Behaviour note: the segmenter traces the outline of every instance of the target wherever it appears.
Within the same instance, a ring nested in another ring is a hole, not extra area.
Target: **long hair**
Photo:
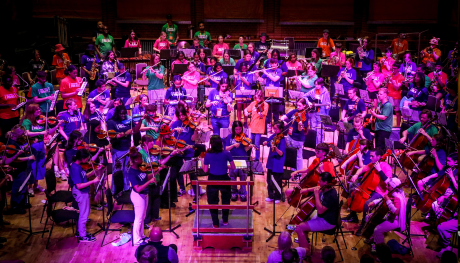
[[[228,56],[229,56],[227,64],[228,63],[230,63],[231,58],[228,50],[225,50],[223,53],[222,57],[224,64],[226,63],[225,58],[226,53]]]
[[[74,130],[70,133],[69,138],[69,139],[66,146],[66,150],[69,150],[73,148],[75,143],[78,139],[82,138],[82,134],[81,132],[77,130]]]
[[[210,148],[206,151],[209,153],[219,153],[223,151],[223,145],[222,138],[218,135],[212,135],[210,139]]]
[[[137,35],[133,29],[131,29],[130,32],[128,39],[128,41],[131,43],[135,43],[133,42],[136,41],[138,41],[138,39]],[[132,38],[131,37],[131,33],[135,33],[134,39]],[[131,40],[135,40],[134,41],[133,41]]]
[[[158,56],[158,57],[161,55],[157,54],[152,54],[149,62],[150,66],[151,66],[155,65],[155,61],[154,63],[156,57]],[[161,64],[161,63],[155,67],[156,68],[160,68]]]
[[[314,61],[315,63],[318,62],[319,58],[320,60],[321,55],[319,51],[317,50],[319,49],[313,49],[312,52],[316,54],[316,57]]]
[[[126,111],[126,107],[124,105],[120,105],[116,107],[114,111],[114,115],[112,116],[111,120],[113,120],[117,122],[122,121],[120,117],[120,113],[123,111]]]
[[[236,134],[235,129],[238,127],[242,127],[242,128],[244,127],[242,122],[238,120],[237,120],[233,122],[232,127],[232,133],[231,138],[234,139]]]
[[[204,53],[204,49],[199,49],[198,53],[200,58],[200,60],[203,64],[207,65],[208,56],[207,55],[205,51]],[[203,53],[205,54],[204,60],[203,58],[202,60],[200,54]]]
[[[216,62],[214,66],[213,67],[213,71],[216,72],[217,72],[217,68],[218,66],[222,67],[222,64],[220,62]]]
[[[93,102],[89,102],[89,100],[86,104],[83,114],[83,117],[86,122],[90,121],[89,120],[89,116],[90,118],[91,113],[90,109],[91,105],[95,105],[95,103]]]
[[[28,119],[31,123],[34,126],[38,125],[36,119],[35,112],[40,109],[38,104],[37,104],[34,103],[27,106],[23,117],[22,118],[20,123],[22,124],[25,119]]]
[[[278,240],[278,248],[280,252],[291,249],[292,245],[292,240],[291,236],[288,231],[284,231],[280,233]]]
[[[419,78],[419,80],[417,83],[414,76],[414,83],[417,87],[421,88],[425,87],[425,74],[421,72],[416,72],[415,76]]]
[[[134,163],[136,159],[141,158],[142,160],[142,155],[137,148],[138,147],[130,147],[129,150],[129,156],[132,163]]]
[[[175,60],[178,60],[180,56],[180,55],[184,55],[183,56],[185,60],[185,55],[183,51],[178,51],[176,56]]]
[[[227,78],[222,78],[219,83],[217,90],[220,91],[221,89],[221,85],[226,84],[227,84],[227,90],[226,88],[225,92],[228,91],[230,83],[229,82]]]
[[[115,53],[111,50],[110,50],[106,52],[104,62],[109,61],[109,57],[111,53],[114,53],[115,57],[113,58],[116,59],[116,53]]]
[[[149,104],[145,106],[145,112],[149,111],[152,112],[156,113],[157,109],[157,105],[155,104]],[[152,120],[150,116],[150,115],[147,114],[145,118],[146,121],[150,123],[151,121],[152,123]]]
[[[151,135],[147,134],[143,136],[140,141],[140,143],[143,147],[146,143],[154,141],[154,139]]]

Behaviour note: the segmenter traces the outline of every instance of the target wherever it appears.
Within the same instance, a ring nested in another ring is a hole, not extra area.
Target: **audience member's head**
[[[282,262],[285,263],[296,263],[300,261],[298,253],[296,249],[292,248],[293,249],[289,249],[282,252]]]
[[[444,251],[441,257],[440,263],[454,263],[458,262],[457,259],[457,257],[455,253],[449,250],[445,250],[447,251]]]
[[[360,262],[361,263],[373,263],[375,262],[373,257],[372,256],[368,254],[365,254],[361,257]]]
[[[152,227],[151,230],[149,237],[149,240],[152,242],[160,242],[163,238],[163,233],[160,227]]]
[[[139,263],[156,263],[158,259],[157,249],[152,245],[147,245],[141,250],[137,259]]]
[[[378,259],[383,263],[392,263],[392,259],[393,261],[391,250],[388,245],[384,243],[379,243],[381,244],[376,244],[376,254]]]
[[[289,250],[292,246],[292,241],[290,233],[286,231],[283,231],[280,235],[278,239],[278,247],[280,251],[282,251]]]
[[[321,252],[321,258],[324,263],[333,263],[336,257],[336,254],[334,249],[330,246],[324,246]]]

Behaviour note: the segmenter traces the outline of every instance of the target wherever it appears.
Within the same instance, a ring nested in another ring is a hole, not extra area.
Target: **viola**
[[[145,173],[150,173],[156,171],[158,171],[159,167],[160,167],[158,162],[154,162],[148,163],[143,162],[140,166],[139,164],[139,170]]]
[[[169,124],[173,121],[172,120],[169,116],[158,114],[154,116],[153,117],[152,119],[154,123],[160,123]]]
[[[419,198],[417,199],[416,204],[417,209],[424,213],[428,213],[431,209],[433,201],[434,202],[441,196],[445,193],[451,182],[449,177],[447,174],[446,170],[450,168],[450,169],[454,169],[454,167],[450,167],[443,171],[445,171],[445,173],[438,178],[437,177],[437,181],[430,189],[422,191],[423,199]]]
[[[319,177],[320,173],[316,170],[322,163],[330,159],[335,157],[335,153],[331,150],[328,155],[313,168],[312,170],[308,172],[306,176],[302,178],[298,185],[293,190],[291,194],[287,199],[288,202],[290,206],[297,207],[302,199],[301,189],[308,188],[314,187],[318,185]]]
[[[80,163],[80,167],[81,166],[83,170],[87,171],[92,170],[98,170],[105,166],[102,164],[95,163],[91,161],[90,161],[86,163]]]
[[[249,147],[247,146],[253,145],[251,139],[248,137],[242,132],[243,133],[235,135],[235,141],[239,143],[242,143],[244,147]],[[255,146],[254,144],[255,149],[259,149]]]
[[[284,138],[284,134],[282,133],[280,133],[276,135],[272,140],[272,152],[276,151],[275,150],[274,147],[280,144],[281,140],[282,139]]]
[[[58,123],[58,119],[56,118],[57,117],[51,116],[47,118],[45,117],[47,116],[41,115],[37,118],[36,122],[40,125],[44,125],[46,123],[51,126],[53,126],[57,124]]]
[[[406,168],[412,170],[415,166],[415,162],[413,161],[418,159],[420,155],[417,155],[407,156],[406,152],[410,149],[412,150],[410,151],[417,150],[423,150],[428,143],[428,139],[423,135],[419,132],[417,132],[411,141],[410,141],[408,149],[405,150],[401,156],[399,162],[400,160],[401,165]],[[431,123],[437,120],[437,115],[433,115],[435,116],[421,127],[425,130],[431,125]]]
[[[100,131],[97,135],[98,138],[100,139],[104,139],[108,137],[111,139],[114,139],[116,137],[118,133],[114,130],[107,130],[109,131],[100,130]]]
[[[174,146],[175,148],[182,149],[189,146],[184,140],[178,140],[174,137],[172,136],[168,138],[165,138],[165,141],[168,146]]]
[[[94,143],[88,144],[84,142],[82,142],[81,145],[77,146],[77,150],[82,149],[86,149],[92,153],[97,153],[95,152],[99,151],[100,147],[99,147],[95,144]]]
[[[351,211],[362,212],[364,207],[364,203],[369,199],[371,194],[377,187],[381,180],[379,174],[375,170],[374,163],[369,164],[370,170],[366,175],[364,175],[360,185],[351,193],[351,197],[348,200],[348,206]],[[384,161],[391,153],[391,150],[387,150],[387,152],[381,157],[380,162]]]

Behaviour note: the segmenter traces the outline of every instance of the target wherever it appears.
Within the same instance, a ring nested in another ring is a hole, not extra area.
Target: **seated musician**
[[[195,49],[195,50],[204,48],[200,43],[200,39],[198,37],[194,37],[193,40],[193,45],[189,48],[194,49]]]
[[[426,149],[432,148],[430,143],[432,140],[432,136],[436,135],[439,132],[437,128],[432,124],[431,124],[427,127],[424,130],[423,127],[433,118],[432,113],[429,109],[425,109],[421,111],[420,116],[420,121],[416,123],[402,133],[402,136],[399,141],[403,144],[405,143],[407,139],[409,134],[412,136],[414,136],[419,133],[427,138],[428,142],[428,147],[427,145]]]
[[[198,86],[198,84],[200,81],[200,73],[197,71],[194,63],[189,63],[187,68],[188,70],[183,74],[182,79],[183,87],[187,90],[197,90]]]
[[[372,140],[362,139],[360,139],[358,144],[357,146],[359,149],[359,151],[341,164],[341,169],[346,169],[347,165],[351,162],[356,161],[354,160],[358,159],[358,167],[362,167],[367,164],[371,163],[370,154],[370,149],[374,148],[373,147],[373,143]],[[350,171],[345,171],[346,173]],[[348,185],[352,185],[351,183]]]
[[[217,58],[219,60],[223,58],[223,54],[224,50],[228,50],[229,48],[228,44],[226,43],[224,43],[224,39],[223,35],[219,35],[218,38],[218,43],[213,46],[213,50],[212,52],[213,56]]]
[[[210,148],[205,155],[204,159],[200,159],[203,170],[205,173],[209,171],[210,175],[208,176],[208,180],[222,180],[229,181],[230,179],[228,175],[228,162],[230,165],[230,169],[235,171],[235,164],[232,155],[227,151],[223,149],[223,143],[221,137],[217,135],[213,135],[210,139]],[[230,185],[207,185],[208,192],[207,196],[208,204],[219,204],[219,191],[220,191],[223,205],[229,205],[231,197],[231,189]],[[215,228],[219,228],[218,209],[210,209],[214,229]],[[224,226],[228,225],[229,220],[229,209],[222,209],[222,223]]]
[[[131,96],[130,94],[131,86],[131,74],[127,71],[126,70],[124,64],[120,62],[118,65],[119,73],[117,75],[105,84],[110,84],[113,88],[113,86],[116,86],[114,92],[112,87],[109,89],[113,98],[121,98],[123,99],[123,103],[125,104]]]
[[[249,75],[247,71],[248,71],[249,65],[244,61],[241,65],[241,71],[236,74],[233,80],[233,84],[236,91],[247,90],[251,90],[251,85],[253,84],[253,80],[254,74]],[[248,102],[252,96],[250,95],[243,95],[235,93],[235,97],[237,101],[236,106],[237,104],[237,117],[240,122],[241,120],[241,116],[244,109],[248,107],[249,103]],[[244,124],[246,128],[248,127],[247,122],[247,115],[244,115]]]
[[[377,206],[381,202],[385,202],[387,205],[390,212],[388,218],[382,223],[376,226],[374,231],[373,238],[373,242],[371,246],[371,253],[377,253],[375,248],[376,244],[385,243],[384,233],[400,228],[401,233],[406,229],[406,205],[407,201],[405,196],[404,189],[398,188],[401,184],[401,181],[397,178],[391,178],[388,182],[388,191],[393,193],[391,195],[385,194],[382,199],[377,199],[370,203],[369,202],[369,207]]]
[[[183,51],[178,51],[175,59],[171,64],[171,69],[173,73],[174,69],[174,65],[177,64],[187,64],[188,62],[185,57],[185,55]]]
[[[355,234],[357,236],[361,236],[363,228],[366,222],[366,216],[369,211],[369,204],[374,200],[381,198],[388,193],[387,186],[388,181],[393,177],[392,170],[390,165],[384,161],[380,162],[380,160],[384,154],[383,150],[380,148],[375,148],[371,150],[370,155],[371,163],[360,168],[358,170],[352,177],[350,180],[351,182],[356,184],[358,179],[361,174],[367,174],[371,170],[372,164],[375,169],[374,169],[373,173],[377,173],[380,178],[380,182],[375,189],[371,194],[368,200],[365,202],[363,210],[363,218],[360,226],[358,230]],[[356,211],[352,211],[347,217],[341,219],[346,222],[358,223],[358,219]]]
[[[235,66],[236,64],[233,58],[231,58],[229,53],[228,50],[225,50],[223,54],[223,56],[218,62],[222,64],[224,66]]]
[[[302,64],[298,61],[297,60],[297,54],[293,53],[291,53],[287,62],[285,62],[288,69],[289,70],[302,70]]]
[[[419,116],[421,112],[425,107],[428,100],[429,92],[424,83],[425,81],[425,74],[421,73],[422,72],[417,72],[413,80],[413,83],[410,83],[409,90],[406,96],[406,100],[402,106],[402,114],[410,120],[416,122],[420,121]]]
[[[197,71],[198,73],[199,71],[200,75],[204,75],[206,71],[205,65],[200,59],[200,54],[198,52],[194,52],[193,57],[193,62],[191,63],[194,63]],[[204,52],[203,54],[205,54]]]
[[[281,84],[284,79],[282,75],[284,73],[282,69],[278,68],[279,62],[277,58],[272,57],[269,61],[270,65],[270,68],[264,68],[262,72],[264,72],[262,76],[258,78],[259,83],[265,83],[265,88],[272,89],[277,89],[282,86]],[[280,113],[279,107],[279,103],[271,103],[269,111],[271,113],[267,118],[267,123],[271,123],[273,118],[274,122],[278,121]],[[273,53],[275,55],[275,49]]]
[[[333,163],[329,160],[324,160],[329,153],[330,149],[328,144],[324,143],[321,143],[317,145],[315,149],[316,157],[313,161],[308,168],[295,171],[291,173],[291,178],[293,178],[303,174],[307,174],[313,170],[321,161],[323,163],[317,167],[317,173],[327,172],[329,173],[334,177],[336,176],[335,171],[335,169]],[[286,192],[286,196],[290,196],[293,190],[291,189],[287,189]],[[300,180],[301,182],[303,178],[301,176]],[[316,175],[312,175],[310,176],[314,176]]]
[[[94,45],[89,43],[84,54],[81,58],[80,68],[85,72],[84,76],[88,82],[88,87],[90,92],[94,90],[95,89],[94,85],[95,83],[98,79],[97,73],[99,70],[99,63],[101,62],[95,51],[96,49]],[[91,79],[91,75],[89,74],[93,74],[92,69],[94,68],[95,70],[94,75],[95,75],[93,79]]]
[[[95,104],[96,108],[102,112],[102,109],[109,103],[110,99],[110,92],[107,88],[106,90],[107,85],[106,85],[104,80],[101,79],[96,81],[95,85],[96,89],[90,92],[88,96],[88,102],[92,102]]]
[[[204,48],[202,48],[197,51],[199,53],[200,61],[205,65],[211,65],[210,59],[207,55]]]
[[[458,92],[457,83],[454,82],[450,82],[447,86],[447,93],[444,98],[443,105],[444,106],[441,112],[447,115],[447,129],[450,131],[457,131],[457,120],[458,98]]]
[[[345,67],[342,67],[339,72],[338,71],[337,77],[341,77],[340,83],[343,87],[344,94],[347,94],[349,89],[353,87],[353,83],[356,81],[356,77],[357,75],[356,71],[353,67],[355,66],[355,61],[352,57],[348,58],[347,59],[345,63]]]
[[[349,131],[347,135],[345,151],[345,153],[348,153],[354,149],[350,149],[352,145],[350,147],[350,143],[354,140],[362,140],[366,139],[370,141],[372,141],[372,136],[369,129],[365,128],[363,124],[363,118],[359,117],[355,117],[353,120],[353,124],[354,128]]]
[[[314,64],[317,70],[317,75],[320,76],[321,76],[322,62],[321,56],[318,50],[317,49],[313,49],[311,53],[311,57],[312,61],[311,64]]]
[[[234,68],[234,74],[236,74],[240,72],[241,71],[242,63],[246,63],[247,67],[247,70],[249,70],[249,68],[252,64],[253,63],[252,59],[252,55],[249,50],[245,50],[244,52],[243,59],[238,60]],[[254,66],[254,68],[253,71],[255,68]]]
[[[176,75],[173,77],[173,81],[171,87],[167,89],[164,102],[165,106],[165,115],[169,115],[172,119],[175,115],[175,112],[178,102],[186,99],[186,90],[183,88],[182,83],[182,79],[180,75]]]
[[[276,122],[273,128],[274,132],[263,144],[264,146],[269,145],[270,147],[269,154],[267,160],[266,166],[267,172],[267,186],[268,196],[264,201],[279,203],[281,199],[283,186],[282,183],[284,162],[285,164],[286,141],[283,134],[284,126],[284,122],[280,121]],[[281,190],[279,192],[273,181],[274,180]]]
[[[326,231],[332,229],[336,226],[338,213],[339,199],[336,189],[331,186],[333,186],[334,176],[328,172],[322,172],[319,176],[319,185],[311,188],[304,189],[300,192],[303,193],[314,192],[316,211],[307,220],[296,227],[295,231],[298,236],[299,246],[305,248],[311,247],[307,240],[308,232]]]
[[[141,122],[141,118],[145,115],[146,106],[149,105],[149,99],[148,95],[144,94],[140,94],[139,97],[139,102],[136,106],[136,103],[134,107],[132,110],[132,114],[131,118],[133,122],[133,126]],[[139,142],[141,138],[141,135],[139,131],[133,133],[133,141],[135,146],[139,145]],[[124,106],[128,106],[127,109],[129,109],[129,104]]]
[[[401,121],[401,112],[400,108],[401,96],[401,90],[402,84],[405,79],[403,75],[399,72],[400,64],[401,63],[394,63],[392,66],[392,70],[389,76],[388,87],[390,102],[392,102],[393,108],[396,115],[396,127],[400,127]]]
[[[238,39],[238,43],[234,45],[233,49],[235,50],[239,50],[246,49],[249,47],[245,44],[244,43],[244,36],[242,35],[240,35]]]
[[[265,132],[265,123],[268,112],[268,103],[264,101],[264,96],[263,91],[259,90],[255,93],[253,102],[244,110],[245,116],[251,114],[251,121],[249,125],[251,132],[251,140],[257,148],[255,150],[255,156],[254,161],[259,162],[260,158],[260,141],[261,137]]]
[[[224,144],[225,146],[225,150],[230,152],[234,160],[244,160],[249,162],[248,152],[254,147],[254,143],[247,146],[244,146],[241,140],[237,142],[237,138],[243,136],[247,137],[243,131],[243,124],[239,121],[234,121],[232,127],[232,131],[227,137]],[[231,201],[237,201],[239,195],[242,202],[246,202],[247,200],[246,196],[247,196],[246,185],[241,185],[239,191],[237,185],[232,185],[232,190]],[[237,178],[240,177],[240,181],[246,181],[247,176],[247,172],[242,169],[230,169],[229,171],[230,179],[233,181],[237,181]]]
[[[321,128],[321,120],[320,115],[328,115],[331,107],[331,98],[328,90],[325,86],[325,83],[322,76],[315,81],[315,89],[310,91],[306,93],[304,97],[313,103],[314,109],[308,114],[310,121],[310,128],[316,130],[316,144],[323,142],[325,138],[325,133]]]
[[[217,62],[218,63],[215,63],[211,70],[208,72],[207,73],[209,77],[208,82],[210,87],[213,88],[217,88],[221,79],[227,78],[227,74],[224,71],[221,63]]]
[[[47,75],[46,71],[38,71],[36,75],[37,75],[37,82],[31,88],[31,97],[33,98],[33,102],[38,104],[43,115],[55,116],[55,110],[49,111],[53,98],[54,100],[54,86],[50,83],[46,81]]]
[[[353,118],[357,117],[361,117],[364,118],[366,114],[366,105],[364,101],[358,97],[358,88],[354,87],[351,87],[348,91],[347,93],[349,98],[343,108],[341,114],[343,123],[344,122],[348,122],[348,123],[352,122]]]
[[[439,218],[442,214],[444,211],[444,209],[447,204],[452,196],[457,196],[458,190],[458,169],[456,168],[447,168],[444,172],[446,173],[449,178],[450,184],[443,195],[442,195],[434,202],[432,204],[431,208],[432,208],[428,214],[426,214],[426,220],[435,220]],[[422,213],[422,216],[424,216],[424,213]],[[453,161],[451,160],[451,162],[455,162]]]
[[[301,91],[305,93],[307,93],[315,88],[315,82],[318,78],[317,74],[317,70],[315,66],[311,64],[308,64],[306,68],[306,72],[305,72],[300,76],[296,78],[297,85],[301,87],[300,90]]]
[[[342,54],[342,43],[340,42],[338,42],[334,45],[336,45],[336,50],[330,53],[330,60],[329,65],[333,65],[340,66],[340,67],[344,65],[346,60],[346,56],[343,52]]]
[[[108,79],[109,75],[109,73],[117,73],[118,63],[117,65],[118,61],[116,59],[116,55],[113,51],[109,50],[104,56],[104,59],[102,63],[102,65],[100,69],[100,75],[99,77],[104,79]]]
[[[230,124],[230,114],[232,110],[232,96],[233,94],[229,92],[228,82],[228,78],[222,78],[218,87],[210,92],[207,100],[205,105],[211,112],[211,123],[214,135],[220,135],[220,128],[228,128]]]

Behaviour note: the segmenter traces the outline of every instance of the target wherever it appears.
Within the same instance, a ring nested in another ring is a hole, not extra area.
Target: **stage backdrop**
[[[128,0],[117,0],[117,20],[130,20],[153,21],[166,21],[166,14],[173,14],[173,21],[191,21],[191,14],[190,16],[191,9],[191,0],[180,0],[158,1],[129,0]]]
[[[204,18],[207,19],[263,19],[263,1],[259,0],[249,0],[233,2],[234,1],[224,1],[208,0],[204,0]]]
[[[83,0],[73,1],[51,0],[33,0],[33,16],[39,18],[50,18],[55,16],[59,16],[65,18],[90,19],[102,19],[101,0]]]
[[[307,1],[303,0],[280,0],[280,22],[330,22],[334,21],[349,22],[353,22],[353,6],[354,0],[332,0],[328,1],[318,0],[311,0]]]

